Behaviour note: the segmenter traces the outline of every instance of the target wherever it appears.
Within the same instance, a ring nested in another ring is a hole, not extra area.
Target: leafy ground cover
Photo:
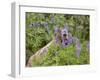
[[[74,43],[64,47],[58,44],[56,46],[52,44],[49,48],[48,52],[45,56],[41,57],[40,56],[37,60],[33,60],[33,66],[54,66],[71,65],[78,65],[89,64],[90,62],[89,44],[89,16],[87,15],[80,15],[62,14],[40,13],[26,12],[26,65],[30,56],[31,56],[37,52],[40,49],[50,42],[54,36],[54,31],[57,27],[60,28],[66,27],[67,24],[68,26],[68,32],[71,33],[72,36],[77,38],[78,39],[78,43],[74,44]]]

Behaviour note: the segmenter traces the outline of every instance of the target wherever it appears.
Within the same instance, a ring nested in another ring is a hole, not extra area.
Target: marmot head
[[[56,27],[54,31],[54,37],[56,41],[56,43],[62,43],[63,45],[67,45],[68,39],[68,29],[66,27],[62,28],[60,28]]]

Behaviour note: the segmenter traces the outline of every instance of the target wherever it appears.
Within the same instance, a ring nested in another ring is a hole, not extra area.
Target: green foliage
[[[56,46],[52,44],[49,48],[49,50],[47,54],[43,57],[40,58],[40,56],[37,60],[33,60],[33,66],[57,66],[70,65],[74,65],[85,64],[89,64],[89,53],[87,51],[85,45],[84,47],[84,43],[83,42],[82,47],[81,53],[79,58],[77,58],[75,51],[76,49],[74,44],[73,46],[73,44],[66,47],[62,47],[59,45]]]
[[[40,27],[38,28],[26,29],[26,58],[28,62],[29,57],[33,54],[38,50],[44,46],[49,42],[49,37],[48,37],[46,33],[45,35],[45,28],[44,30],[41,26],[41,29]]]
[[[52,65],[62,65],[60,66],[65,65],[73,65],[84,64],[88,64],[89,62],[89,56],[88,52],[87,52],[85,47],[81,47],[83,48],[81,52],[80,58],[77,58],[76,53],[75,55],[75,50],[76,50],[74,45],[70,45],[66,47],[59,47],[53,48],[56,46],[50,46],[48,54],[47,53],[43,59],[45,59],[43,61],[43,65],[49,66],[47,65],[51,66]]]
[[[26,64],[30,56],[32,56],[37,51],[43,47],[50,42],[52,38],[54,35],[54,30],[55,26],[59,26],[61,29],[66,23],[69,27],[69,31],[72,35],[73,36],[78,38],[81,42],[82,47],[81,50],[80,58],[77,58],[76,53],[76,49],[74,44],[68,45],[67,47],[63,47],[59,45],[55,46],[56,45],[51,45],[47,54],[43,57],[39,57],[38,59],[34,60],[33,61],[33,66],[48,66],[55,65],[53,66],[64,65],[71,65],[84,64],[88,64],[89,62],[89,53],[86,48],[86,41],[89,41],[89,25],[90,27],[89,18],[90,18],[89,15],[79,15],[63,14],[54,14],[44,13],[40,13],[26,12]],[[49,29],[49,32],[47,32],[45,26],[42,24],[45,22],[49,23],[47,25]],[[31,25],[31,28],[30,25],[32,23],[36,23],[36,25]]]

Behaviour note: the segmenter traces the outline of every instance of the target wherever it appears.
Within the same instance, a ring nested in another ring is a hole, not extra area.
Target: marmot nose
[[[66,36],[66,34],[63,34],[63,36]]]
[[[68,43],[65,43],[66,46]]]

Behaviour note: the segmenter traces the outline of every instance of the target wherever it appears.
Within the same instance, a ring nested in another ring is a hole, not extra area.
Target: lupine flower
[[[54,30],[54,34],[55,34],[60,32],[60,30],[57,26]]]
[[[46,26],[47,28],[48,24],[47,22],[46,22],[44,22],[44,26]]]
[[[74,43],[73,42],[73,38],[71,34],[72,33],[68,33],[68,44]]]
[[[81,45],[79,39],[76,39],[76,55],[79,59],[80,56],[81,50]]]

